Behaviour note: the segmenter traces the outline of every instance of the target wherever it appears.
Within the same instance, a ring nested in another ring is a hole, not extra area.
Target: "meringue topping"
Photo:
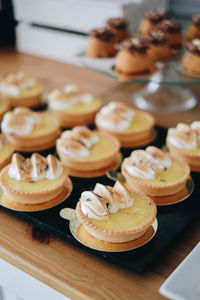
[[[79,126],[75,127],[71,130],[67,130],[63,132],[60,138],[58,139],[56,144],[58,149],[64,154],[65,154],[72,157],[85,157],[90,155],[90,148],[99,141],[99,138],[97,134],[89,129],[85,127],[84,127]]]
[[[95,187],[94,191],[86,191],[81,194],[80,203],[81,201],[81,207],[83,214],[89,218],[99,220],[103,220],[107,219],[110,213],[116,213],[120,209],[131,207],[134,203],[133,197],[125,187],[120,182],[116,182],[113,188],[109,186],[105,186],[102,184],[97,183]]]
[[[78,103],[89,104],[93,101],[93,97],[94,98],[92,94],[81,91],[76,85],[72,84],[68,84],[61,90],[57,89],[51,92],[48,96],[48,100],[49,102],[51,107],[56,110],[65,110],[69,109]]]
[[[129,128],[132,121],[135,115],[135,111],[126,105],[118,102],[110,102],[110,103],[102,108],[96,116],[96,123],[103,128],[110,130],[121,131],[126,129]]]
[[[155,178],[156,174],[157,174],[170,167],[172,163],[172,162],[168,155],[161,150],[156,147],[152,146],[148,146],[145,150],[136,150],[132,152],[130,157],[126,158],[124,161],[124,165],[128,173],[133,176],[138,178],[150,180]]]
[[[10,134],[27,135],[33,131],[34,125],[38,125],[41,121],[40,116],[36,113],[25,107],[17,107],[19,108],[15,108],[12,112],[7,112],[4,116],[2,121],[1,126],[2,131]]]
[[[197,142],[199,138],[199,134],[198,133],[196,128],[195,130],[195,123],[198,125],[198,123],[194,122],[190,125],[182,123],[180,123],[175,127],[177,128],[170,128],[168,131],[167,139],[171,144],[180,149],[185,149],[189,150],[196,149],[197,145]]]
[[[20,71],[16,73],[12,73],[3,78],[1,82],[0,83],[0,92],[7,95],[16,96],[20,96],[21,92],[22,92],[25,90],[35,86],[37,83],[36,79],[33,78],[27,75],[25,75],[25,73],[21,71]]]
[[[46,158],[39,154],[35,153],[29,158],[26,159],[21,155],[17,153],[13,155],[11,163],[8,170],[8,175],[18,181],[24,180],[28,180],[31,182],[39,181],[46,178],[46,179],[53,180],[57,178],[62,175],[64,169],[63,168],[61,164],[54,156],[50,155],[49,154]]]

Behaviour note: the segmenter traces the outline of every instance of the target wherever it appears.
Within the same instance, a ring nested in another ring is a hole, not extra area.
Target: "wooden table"
[[[199,241],[200,225],[200,220],[193,223],[162,256],[157,264],[153,267],[151,271],[143,275],[136,274],[110,264],[89,254],[71,245],[52,237],[49,244],[39,243],[32,239],[30,232],[30,225],[0,210],[0,257],[15,266],[64,294],[75,299],[164,299],[158,292],[159,287],[170,274]],[[119,83],[115,80],[95,73],[85,69],[17,53],[12,50],[5,49],[0,51],[0,75],[17,70],[23,70],[38,77],[43,80],[48,89],[62,86],[67,83],[75,83],[84,88],[100,95],[106,101],[115,100],[130,101],[131,94],[141,85],[126,83]],[[177,121],[181,121],[190,122],[194,120],[200,119],[199,106],[188,112],[176,114],[165,115],[155,114],[156,119],[158,124],[168,126],[175,125]]]

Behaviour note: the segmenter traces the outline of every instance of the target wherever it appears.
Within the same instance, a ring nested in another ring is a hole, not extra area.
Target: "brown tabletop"
[[[30,225],[0,210],[0,257],[69,297],[76,299],[164,299],[158,292],[159,287],[163,282],[199,241],[200,224],[200,220],[193,223],[176,241],[171,248],[167,250],[150,272],[143,275],[138,275],[103,261],[71,245],[52,237],[49,243],[40,243],[32,239],[31,230]],[[103,98],[105,102],[112,100],[123,101],[131,103],[131,96],[134,91],[142,86],[138,84],[128,83],[119,83],[114,79],[100,75],[86,69],[18,53],[12,50],[5,49],[0,51],[0,75],[18,70],[23,70],[30,74],[34,75],[43,80],[48,90],[53,88],[60,87],[67,83],[75,83],[85,89],[98,94]],[[189,122],[200,119],[199,103],[196,108],[188,112],[162,115],[160,114],[154,114],[158,125],[171,126],[181,121],[185,122]],[[196,94],[198,98],[198,92],[196,87]]]

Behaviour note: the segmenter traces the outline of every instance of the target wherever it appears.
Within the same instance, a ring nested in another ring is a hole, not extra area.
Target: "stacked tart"
[[[47,149],[55,145],[56,139],[60,133],[59,124],[55,116],[48,112],[34,112],[29,109],[25,107],[17,107],[12,111],[5,114],[2,121],[1,125],[1,129],[3,133],[6,137],[8,142],[12,145],[15,150],[27,152],[37,151]]]
[[[109,104],[101,108],[101,110],[97,113],[95,122],[98,129],[104,132],[111,134],[117,138],[120,142],[122,147],[129,147],[141,145],[146,144],[151,141],[152,141],[153,137],[153,130],[155,122],[153,118],[150,114],[133,109],[127,105],[119,102],[110,102]]]
[[[3,196],[4,202],[11,202],[17,204],[17,203],[25,205],[33,205],[43,203],[50,201],[58,196],[63,191],[65,183],[68,178],[67,173],[61,164],[54,156],[50,155],[46,158],[36,153],[34,153],[31,157],[26,159],[19,154],[14,154],[12,158],[11,164],[4,167],[0,174],[0,184],[3,191]]]
[[[101,106],[101,102],[100,98],[90,93],[80,89],[80,88],[73,84],[67,84],[62,90],[57,89],[51,92],[48,96],[49,107],[50,109],[58,119],[60,126],[67,128],[68,127],[70,128],[74,126],[81,125],[89,125],[94,123],[95,115]]]
[[[122,173],[126,180],[126,182],[129,188],[137,190],[151,196],[167,196],[172,195],[177,193],[184,188],[187,181],[190,173],[190,169],[187,164],[180,160],[172,156],[153,146],[149,146],[144,150],[136,150],[132,152],[130,157],[124,159],[122,166]]]
[[[175,157],[178,158],[182,158],[185,162],[189,164],[191,170],[196,171],[200,171],[200,121],[196,121],[191,124],[190,125],[182,123],[177,124],[176,128],[170,128],[168,131],[167,138],[166,142],[171,154]]]
[[[125,186],[119,182],[116,182],[114,186],[112,187],[97,183],[93,191],[86,191],[82,193],[76,208],[76,211],[78,218],[88,232],[97,239],[109,242],[120,243],[131,241],[140,237],[146,232],[156,219],[156,207],[152,200],[146,196],[135,191],[131,192],[125,188]]]
[[[42,103],[42,94],[44,90],[44,88],[41,82],[35,78],[25,74],[24,72],[20,71],[18,72],[9,74],[0,80],[0,94],[5,98],[9,100],[11,106],[14,107],[18,106],[35,107],[40,106]]]
[[[99,171],[112,165],[116,158],[119,152],[120,144],[116,138],[107,133],[97,131],[93,131],[85,127],[77,126],[71,130],[67,130],[62,133],[61,137],[57,140],[56,147],[57,151],[64,166],[65,166],[73,170],[82,171]]]

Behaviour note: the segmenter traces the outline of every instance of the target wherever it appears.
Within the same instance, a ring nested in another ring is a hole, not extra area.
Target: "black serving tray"
[[[200,177],[197,173],[192,173],[192,176],[195,182],[195,189],[192,195],[186,200],[178,204],[164,207],[158,207],[158,213],[157,217],[158,221],[158,229],[156,234],[152,240],[149,243],[138,249],[120,253],[112,253],[96,251],[82,245],[73,237],[70,231],[68,222],[60,217],[59,213],[62,208],[68,207],[75,208],[81,194],[85,190],[92,190],[97,182],[109,185],[113,185],[113,182],[105,176],[94,178],[85,179],[72,177],[73,186],[73,190],[69,198],[67,199],[61,204],[53,208],[39,212],[19,212],[1,207],[4,210],[20,218],[33,225],[37,228],[50,234],[56,236],[65,241],[71,243],[89,253],[97,256],[116,265],[120,266],[139,273],[143,273],[148,270],[158,259],[162,253],[166,251],[176,238],[186,229],[188,225],[200,215],[200,202],[198,194]],[[152,144],[161,147],[165,142],[167,130],[165,128],[157,127],[158,136]],[[129,155],[131,151],[130,149],[122,149],[123,156],[125,157]]]

